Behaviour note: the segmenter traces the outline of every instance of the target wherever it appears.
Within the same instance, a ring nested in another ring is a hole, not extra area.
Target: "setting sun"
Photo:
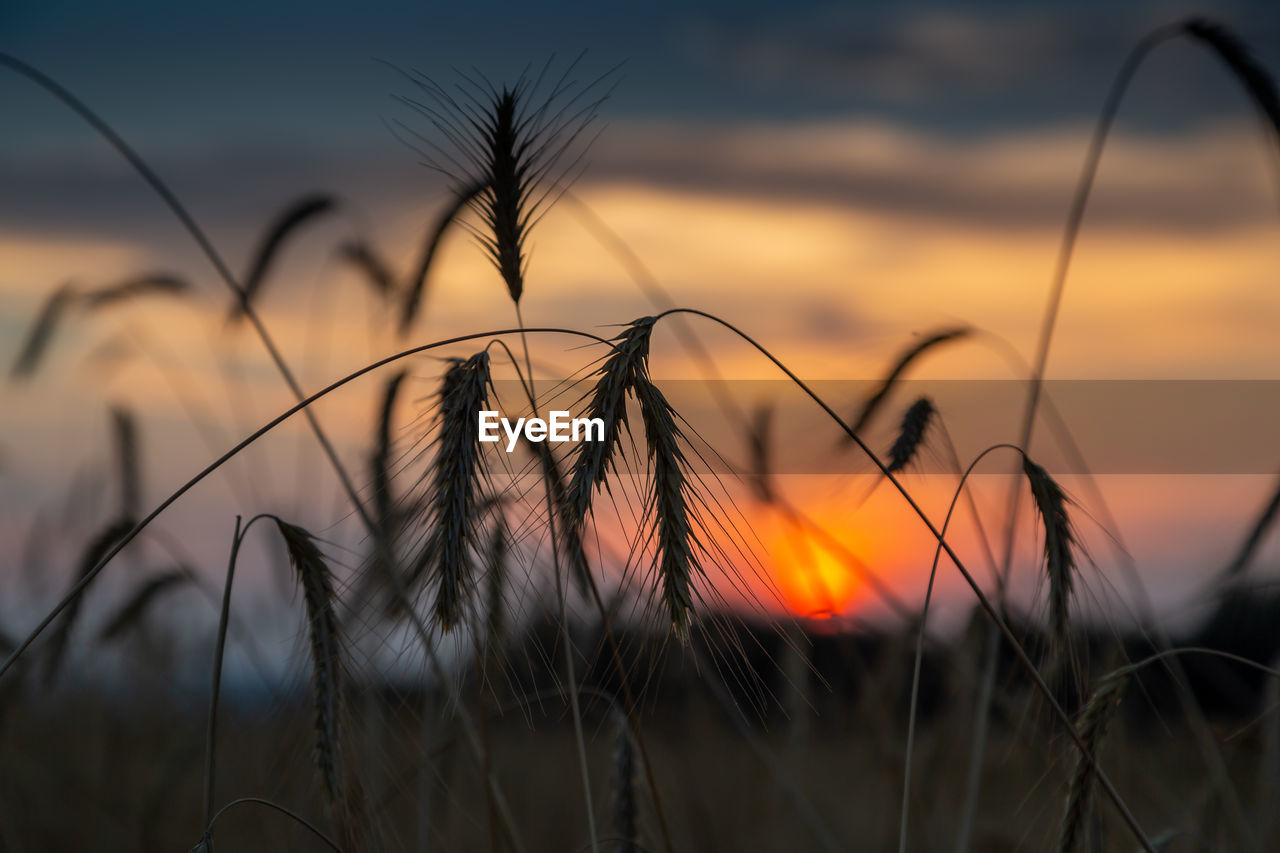
[[[818,619],[827,619],[845,612],[861,590],[862,585],[853,562],[857,556],[849,552],[841,552],[837,543],[794,528],[780,535],[772,551],[775,578],[786,606],[795,616]]]

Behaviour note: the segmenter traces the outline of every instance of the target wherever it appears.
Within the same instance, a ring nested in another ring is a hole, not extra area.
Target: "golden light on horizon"
[[[824,620],[845,614],[854,605],[865,585],[853,563],[855,557],[850,551],[837,547],[838,543],[831,538],[816,535],[790,525],[776,536],[769,549],[769,566],[785,606],[796,617]]]

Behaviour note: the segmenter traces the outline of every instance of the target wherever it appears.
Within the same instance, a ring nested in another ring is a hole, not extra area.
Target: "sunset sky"
[[[238,272],[269,217],[292,199],[317,189],[339,194],[343,207],[291,244],[262,303],[266,321],[309,389],[400,348],[388,317],[333,253],[345,238],[364,236],[403,272],[445,198],[444,185],[393,132],[397,122],[430,136],[432,127],[394,97],[414,93],[398,67],[450,84],[462,68],[501,82],[554,58],[560,67],[586,48],[579,76],[587,81],[622,64],[575,195],[634,251],[676,303],[715,312],[750,332],[806,379],[874,379],[917,334],[963,323],[992,334],[926,358],[912,377],[1000,380],[1018,376],[998,338],[1030,360],[1072,191],[1099,106],[1128,49],[1148,30],[1194,11],[1213,15],[1243,37],[1264,67],[1280,70],[1280,8],[1272,3],[989,2],[973,4],[679,3],[662,0],[641,6],[478,4],[25,4],[0,10],[0,48],[54,76],[104,116],[175,189]],[[197,300],[154,302],[67,323],[33,381],[0,390],[0,585],[17,584],[34,515],[58,516],[73,481],[111,470],[107,405],[136,410],[146,442],[147,504],[154,503],[236,438],[292,402],[248,331],[224,328],[229,297],[189,239],[139,178],[64,106],[7,70],[0,77],[0,360],[10,365],[44,297],[65,281],[91,289],[144,270],[173,270],[195,282]],[[1181,39],[1158,48],[1136,77],[1113,133],[1071,271],[1047,374],[1054,379],[1280,379],[1276,141],[1218,59]],[[1102,475],[1097,481],[1154,601],[1173,617],[1186,618],[1196,585],[1225,563],[1272,490],[1277,454],[1260,443],[1255,473]],[[570,202],[558,205],[536,229],[523,309],[527,323],[598,330],[656,310]],[[341,524],[344,511],[327,471],[308,470],[310,441],[295,423],[165,518],[215,572],[236,512],[294,508],[318,526]],[[787,491],[911,602],[920,599],[933,547],[885,487],[854,513],[866,482],[794,476]],[[411,344],[516,323],[501,281],[461,232],[446,243]],[[1091,559],[1089,600],[1134,601],[1088,484],[1068,478]],[[815,547],[741,497],[794,608],[815,607],[790,567]],[[325,402],[317,411],[359,465],[379,384],[370,380]],[[769,364],[722,332],[695,325],[725,378],[777,379]],[[674,334],[661,333],[652,358],[656,377],[697,378],[702,374]],[[534,357],[559,372],[581,369],[591,357],[564,340],[539,339]],[[955,479],[909,475],[940,521]],[[868,588],[835,580],[839,598],[859,614],[879,612]],[[1023,513],[1024,589],[1034,596],[1034,516]],[[943,610],[969,606],[953,573],[944,570]],[[881,447],[910,399],[896,399],[873,435]],[[414,367],[416,398],[434,388],[432,361]],[[994,527],[1002,511],[998,478],[982,493]],[[956,541],[982,565],[968,518]],[[991,441],[1014,439],[1016,423],[990,423]],[[1277,554],[1266,549],[1257,570],[1266,573]]]

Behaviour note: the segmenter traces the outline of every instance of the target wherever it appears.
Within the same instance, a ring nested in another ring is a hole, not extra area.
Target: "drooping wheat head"
[[[1024,455],[1023,466],[1044,530],[1044,552],[1049,584],[1050,623],[1052,635],[1058,648],[1065,650],[1069,624],[1069,605],[1076,571],[1075,552],[1077,544],[1067,508],[1069,501],[1061,488],[1043,467]]]
[[[596,380],[583,416],[602,419],[604,424],[603,440],[582,443],[577,446],[568,490],[566,523],[580,528],[589,512],[594,490],[603,484],[613,468],[614,457],[625,431],[629,429],[627,418],[627,399],[638,379],[647,375],[647,362],[654,317],[643,317],[631,323],[612,341],[613,349],[596,375]]]
[[[692,581],[702,572],[686,471],[688,466],[682,446],[684,440],[675,411],[648,375],[648,355],[655,317],[643,317],[630,324],[612,341],[613,349],[599,370],[584,415],[604,421],[603,440],[580,443],[575,450],[573,469],[566,502],[565,527],[579,532],[591,510],[593,495],[615,469],[616,457],[625,432],[629,432],[627,401],[634,398],[640,410],[651,474],[651,492],[647,498],[646,515],[653,522],[655,584],[674,632],[682,640],[687,638],[693,599]]]
[[[307,530],[277,518],[275,521],[303,592],[310,645],[312,684],[315,696],[316,762],[321,778],[326,800],[336,815],[341,815],[341,809],[346,800],[343,783],[341,751],[341,724],[343,672],[339,626],[335,611],[336,597],[330,570],[312,535]]]
[[[639,404],[644,425],[647,453],[652,469],[652,509],[656,538],[655,565],[663,603],[674,632],[680,640],[687,639],[691,611],[693,605],[691,585],[695,576],[701,573],[696,536],[688,498],[688,485],[685,475],[686,462],[681,445],[681,433],[673,410],[660,390],[644,375],[637,379],[633,390]]]
[[[483,351],[465,359],[453,359],[444,376],[438,400],[435,448],[424,497],[426,534],[424,544],[410,572],[410,586],[424,580],[434,587],[433,619],[442,631],[452,630],[462,619],[474,582],[473,549],[480,542],[479,529],[483,515],[482,506],[488,475],[479,443],[478,412],[486,408],[490,381],[490,361],[487,352]]]

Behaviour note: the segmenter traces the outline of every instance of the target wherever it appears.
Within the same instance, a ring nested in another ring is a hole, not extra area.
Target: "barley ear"
[[[1079,753],[1069,784],[1065,811],[1058,846],[1059,853],[1074,853],[1083,849],[1087,825],[1091,817],[1096,786],[1096,774],[1092,763],[1085,755]],[[1098,760],[1098,753],[1108,726],[1122,698],[1127,682],[1127,675],[1122,671],[1104,678],[1084,709],[1077,725],[1078,736],[1094,763]]]
[[[686,641],[693,602],[692,579],[701,572],[685,474],[686,460],[681,445],[681,434],[673,409],[648,376],[648,356],[655,317],[644,317],[632,322],[612,342],[613,350],[600,369],[584,415],[604,421],[603,439],[578,445],[567,500],[566,526],[574,533],[580,531],[591,508],[593,494],[614,468],[614,457],[627,429],[627,397],[635,397],[641,412],[648,458],[652,467],[652,492],[649,505],[654,518],[656,542],[655,561],[656,583],[676,637]]]

